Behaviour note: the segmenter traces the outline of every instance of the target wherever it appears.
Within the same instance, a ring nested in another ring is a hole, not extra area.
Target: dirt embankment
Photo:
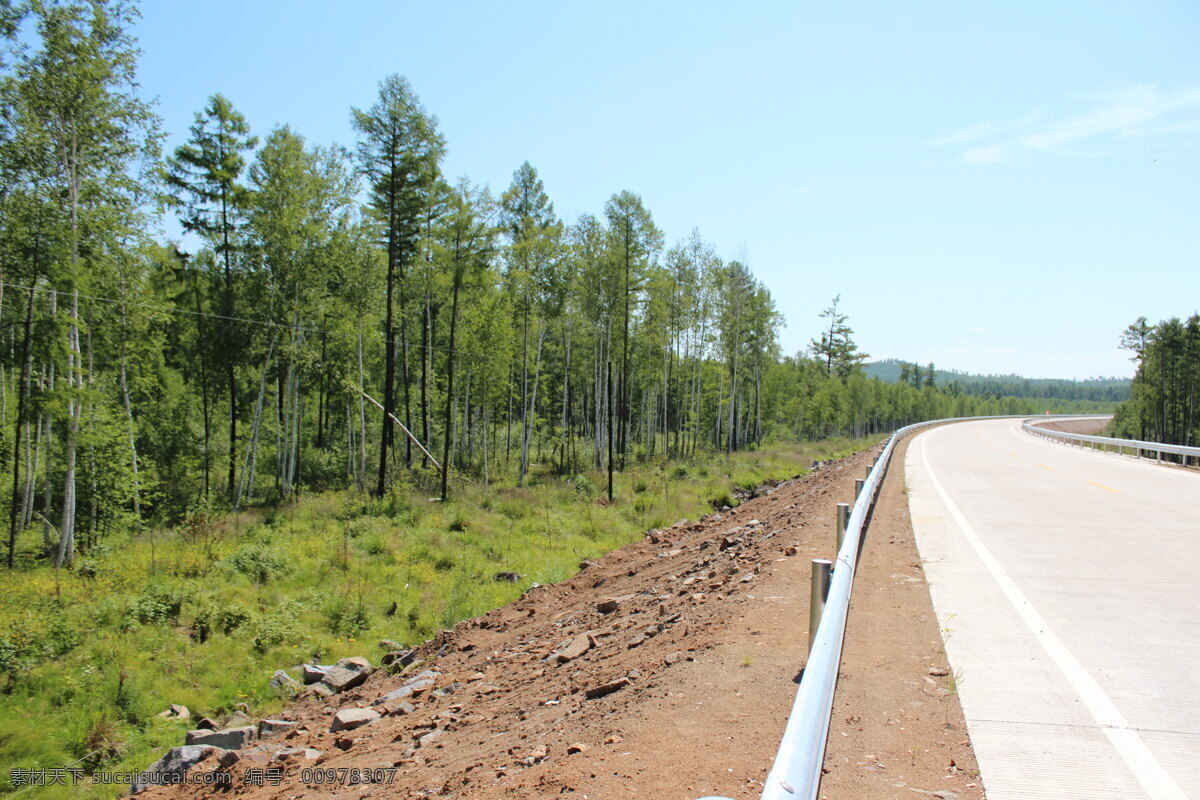
[[[297,752],[280,760],[265,747],[228,767],[233,783],[226,788],[154,787],[139,797],[352,798],[560,798],[693,800],[704,795],[758,798],[790,710],[807,643],[809,558],[833,556],[835,503],[849,499],[873,452],[830,463],[726,514],[663,530],[590,563],[570,581],[533,589],[508,606],[443,632],[419,651],[421,662],[397,676],[378,671],[356,689],[326,698],[297,701],[283,716],[299,726],[266,742],[321,751],[314,761]],[[822,795],[834,798],[983,797],[908,520],[901,451],[884,485],[860,563],[830,736]],[[351,731],[330,732],[335,713],[363,707],[395,712]],[[434,684],[382,706],[372,704],[428,669]],[[280,784],[250,785],[248,769],[283,768]],[[327,770],[380,770],[385,783],[345,785],[352,774]],[[202,772],[218,767],[212,757],[195,769]]]
[[[1032,423],[1048,430],[1087,435],[1103,435],[1112,417],[1102,417],[1104,418],[1086,419],[1060,420]]]

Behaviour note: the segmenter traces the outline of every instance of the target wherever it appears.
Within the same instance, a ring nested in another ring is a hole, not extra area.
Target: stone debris
[[[585,632],[572,639],[569,644],[557,651],[556,656],[558,663],[566,663],[580,657],[589,651],[595,644],[592,634],[589,632]]]
[[[220,730],[211,730],[199,729],[187,731],[185,741],[185,746],[192,746],[201,745],[229,750],[237,750],[246,746],[256,737],[257,728],[253,725]]]
[[[269,681],[269,685],[278,692],[286,694],[293,694],[301,690],[302,684],[282,669],[276,670]]]
[[[305,747],[303,748],[284,748],[276,752],[274,756],[275,760],[286,760],[294,756],[307,760],[318,760],[322,755],[322,751],[312,748]]]
[[[382,657],[381,662],[384,666],[393,667],[397,666],[402,668],[410,666],[415,660],[415,650],[409,649],[397,649],[387,653]]]
[[[392,699],[377,704],[379,710],[382,714],[392,716],[400,716],[414,713],[416,709],[414,705],[406,700],[402,699]]]
[[[247,714],[240,710],[238,710],[225,719],[224,729],[244,727],[254,725],[254,720]]]
[[[618,691],[630,685],[632,681],[627,677],[622,677],[617,679],[585,690],[585,696],[589,699],[596,699],[601,698]]]
[[[418,697],[427,690],[434,686],[439,673],[434,671],[425,671],[410,679],[399,688],[385,694],[374,701],[373,705],[381,705],[389,701]]]
[[[332,688],[322,682],[317,682],[307,687],[306,692],[311,695],[327,698],[332,696],[336,693]]]
[[[303,683],[307,685],[315,684],[323,678],[331,666],[314,664],[303,664],[301,667]]]
[[[596,606],[597,611],[602,614],[610,614],[616,611],[620,608],[620,602],[616,599],[611,598],[600,602]]]
[[[152,786],[167,785],[175,785],[181,783],[185,775],[197,764],[214,755],[220,756],[223,752],[221,748],[205,745],[186,745],[187,746],[173,748],[136,777],[131,786],[131,794],[137,794]]]
[[[364,658],[356,657],[342,659],[328,669],[319,683],[331,689],[333,693],[340,693],[357,687],[363,683],[371,672],[369,662]]]
[[[378,720],[382,717],[379,712],[372,709],[351,708],[339,711],[335,714],[330,728],[331,732],[349,731]]]
[[[529,755],[519,761],[518,763],[527,766],[532,766],[545,760],[548,756],[548,747],[543,744],[531,751]]]
[[[264,719],[259,721],[258,732],[259,738],[277,734],[286,733],[298,727],[299,723],[294,721],[282,720]]]

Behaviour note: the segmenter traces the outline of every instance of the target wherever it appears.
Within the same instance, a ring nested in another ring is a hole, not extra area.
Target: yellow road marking
[[[1054,468],[1038,463],[1035,465],[1046,470],[1053,471],[1055,471]]]
[[[1019,459],[1021,457],[1017,454],[1013,453],[1009,453],[1009,454],[1011,457]]]
[[[1120,491],[1103,485],[1099,483],[1092,481],[1088,481],[1089,484],[1113,493],[1121,493]]]

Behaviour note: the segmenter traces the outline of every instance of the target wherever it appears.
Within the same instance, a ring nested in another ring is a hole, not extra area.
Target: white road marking
[[[922,464],[933,486],[960,530],[1029,630],[1064,676],[1152,800],[1189,800],[1181,788],[1163,768],[1143,740],[1139,731],[1131,727],[1109,697],[1055,634],[982,541],[949,496],[929,463],[926,450],[928,434],[920,438]]]

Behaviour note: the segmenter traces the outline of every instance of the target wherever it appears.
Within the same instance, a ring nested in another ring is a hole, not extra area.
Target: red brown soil
[[[792,704],[807,642],[810,558],[832,556],[834,503],[847,500],[873,453],[863,452],[815,470],[725,514],[658,532],[590,563],[574,577],[557,585],[535,588],[510,605],[445,631],[421,648],[422,663],[395,677],[380,669],[359,688],[327,700],[303,699],[283,715],[303,723],[280,743],[323,751],[318,762],[282,761],[286,776],[278,786],[247,786],[242,763],[233,767],[233,785],[220,790],[195,786],[152,788],[143,798],[233,796],[262,800],[310,798],[559,798],[691,800],[710,794],[745,800],[759,797]],[[983,797],[908,520],[901,447],[878,501],[859,567],[827,752],[823,798]],[[338,709],[366,705],[423,669],[437,670],[439,688],[457,682],[462,687],[442,698],[424,694],[412,714],[386,717],[349,733],[329,733],[331,716]],[[396,768],[394,783],[372,785],[304,785],[299,771],[312,765],[324,769]],[[596,645],[581,656],[561,665],[553,654],[565,643],[589,631]],[[603,697],[587,699],[587,690],[624,677],[629,684]],[[619,607],[604,615],[596,605],[613,598]],[[417,736],[441,731],[417,747]],[[196,770],[214,769],[212,758]]]

